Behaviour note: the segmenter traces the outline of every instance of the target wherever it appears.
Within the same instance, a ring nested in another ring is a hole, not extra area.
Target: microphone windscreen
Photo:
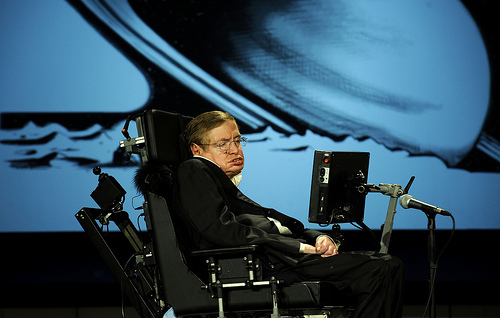
[[[412,195],[406,194],[402,196],[401,195],[400,202],[399,200],[401,206],[406,209],[410,208],[409,207],[409,203],[411,199],[413,199]]]

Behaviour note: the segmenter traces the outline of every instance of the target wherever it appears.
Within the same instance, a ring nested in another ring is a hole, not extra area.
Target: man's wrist
[[[305,244],[301,242],[300,241],[299,249],[299,253],[304,253],[305,249]]]

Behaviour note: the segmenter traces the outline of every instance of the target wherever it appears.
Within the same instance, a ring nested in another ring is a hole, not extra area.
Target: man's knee
[[[403,262],[398,258],[394,256],[391,256],[391,258],[388,262],[391,268],[391,273],[396,277],[398,276],[403,277],[405,274],[405,270]]]
[[[386,277],[392,279],[401,279],[404,275],[404,266],[402,262],[399,258],[389,255],[385,255],[375,260],[374,261],[375,271],[377,276]]]

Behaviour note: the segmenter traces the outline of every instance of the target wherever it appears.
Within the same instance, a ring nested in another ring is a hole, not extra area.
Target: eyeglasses
[[[247,142],[247,138],[245,137],[241,137],[231,141],[227,140],[223,140],[216,143],[208,144],[199,144],[197,145],[204,146],[208,146],[210,145],[216,147],[220,152],[224,152],[227,153],[230,149],[232,144],[234,143],[234,144],[237,148],[241,148],[246,146]]]

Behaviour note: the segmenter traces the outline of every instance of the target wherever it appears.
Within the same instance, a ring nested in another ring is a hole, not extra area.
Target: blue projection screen
[[[165,18],[167,25],[145,19],[153,12],[176,12],[176,16],[200,17],[178,2],[171,8],[153,8],[140,1],[108,1],[109,9],[128,18],[120,21],[107,20],[108,15],[84,1],[70,1],[88,6],[92,18],[85,19],[68,1],[21,1],[0,2],[0,62],[1,66],[0,107],[2,126],[0,130],[0,160],[2,205],[0,232],[23,232],[82,231],[73,215],[83,206],[98,207],[89,196],[98,183],[91,167],[100,165],[104,172],[114,176],[127,191],[125,208],[134,220],[141,212],[133,210],[143,203],[131,183],[139,159],[134,157],[129,165],[120,160],[119,143],[126,115],[138,113],[149,107],[193,115],[206,110],[220,109],[233,113],[250,143],[244,149],[246,161],[241,188],[244,193],[259,203],[298,218],[309,227],[318,227],[307,222],[314,150],[355,151],[371,152],[368,182],[406,185],[411,176],[417,176],[409,193],[415,198],[443,208],[454,214],[458,229],[500,229],[500,211],[494,201],[500,189],[500,161],[498,137],[485,128],[497,121],[498,107],[493,101],[492,66],[484,39],[476,22],[461,1],[250,1],[227,8],[209,8],[200,0],[196,12],[204,11],[203,20]],[[390,197],[371,192],[366,199],[365,224],[377,230],[385,219]],[[428,219],[418,210],[405,210],[398,205],[394,229],[426,229]],[[101,33],[92,26],[92,21],[104,22],[110,29]],[[441,219],[442,227],[451,227],[449,219]]]

